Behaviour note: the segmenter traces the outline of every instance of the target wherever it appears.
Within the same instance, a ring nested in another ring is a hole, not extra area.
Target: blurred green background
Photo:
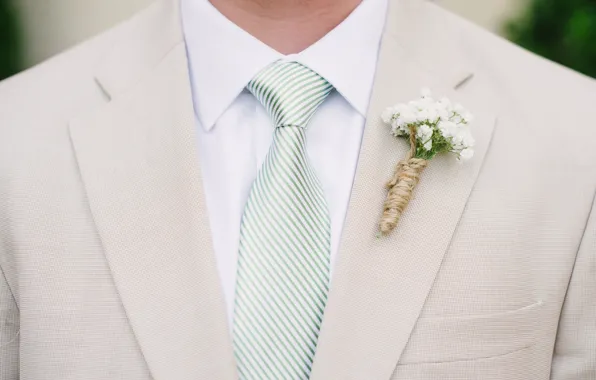
[[[555,61],[570,67],[589,76],[596,77],[596,0],[533,0],[517,19],[507,24],[506,29],[506,35],[513,41],[528,49]]]
[[[22,60],[21,47],[20,31],[14,6],[11,0],[0,0],[0,80],[17,72],[21,69],[23,64]]]
[[[528,49],[592,77],[596,77],[596,0],[434,0],[439,4],[469,19],[494,32],[502,35]],[[5,78],[19,71],[32,66],[108,28],[149,4],[153,0],[0,0],[0,79]]]

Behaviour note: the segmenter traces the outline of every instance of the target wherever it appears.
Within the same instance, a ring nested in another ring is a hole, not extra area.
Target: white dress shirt
[[[191,80],[198,133],[198,149],[215,254],[231,327],[236,279],[236,267],[241,219],[252,184],[269,150],[273,135],[272,121],[259,101],[244,88],[261,69],[277,60],[284,59],[299,62],[313,70],[330,82],[336,89],[323,104],[309,123],[307,134],[307,150],[309,158],[321,182],[328,204],[331,221],[331,261],[332,273],[347,210],[365,123],[365,117],[373,84],[380,42],[386,16],[387,0],[365,0],[339,25],[324,37],[301,53],[285,56],[261,42],[226,18],[206,0],[181,0],[183,28],[188,51]]]

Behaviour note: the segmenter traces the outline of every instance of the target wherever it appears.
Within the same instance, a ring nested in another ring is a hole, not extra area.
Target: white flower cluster
[[[382,115],[383,121],[391,126],[392,133],[397,137],[410,135],[411,128],[415,127],[417,140],[424,150],[432,152],[434,144],[442,144],[443,150],[447,144],[446,150],[458,154],[460,160],[470,159],[474,155],[473,147],[475,143],[470,131],[469,125],[474,118],[462,105],[452,103],[447,97],[440,100],[433,99],[429,90],[424,89],[420,99],[404,104],[400,104],[386,109]],[[434,153],[442,153],[438,151]]]

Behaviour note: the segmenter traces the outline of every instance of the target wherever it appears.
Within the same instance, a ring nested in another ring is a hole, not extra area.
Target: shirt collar
[[[299,62],[313,70],[330,82],[335,88],[361,115],[365,116],[373,84],[381,37],[384,27],[387,4],[387,0],[365,0],[339,25],[320,40],[300,53],[285,56],[271,48],[240,28],[225,17],[206,0],[181,0],[183,26],[189,60],[191,80],[195,110],[200,123],[207,130],[211,130],[219,118],[243,90],[250,80],[262,69],[276,60],[283,59]]]

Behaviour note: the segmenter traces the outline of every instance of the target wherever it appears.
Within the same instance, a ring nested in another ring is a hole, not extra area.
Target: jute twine
[[[413,191],[419,181],[421,174],[428,164],[427,160],[414,157],[416,150],[416,132],[415,128],[411,128],[410,139],[411,148],[406,158],[398,162],[393,178],[386,185],[389,191],[384,204],[384,210],[380,225],[380,231],[382,235],[387,235],[395,229],[404,211],[412,197]]]

